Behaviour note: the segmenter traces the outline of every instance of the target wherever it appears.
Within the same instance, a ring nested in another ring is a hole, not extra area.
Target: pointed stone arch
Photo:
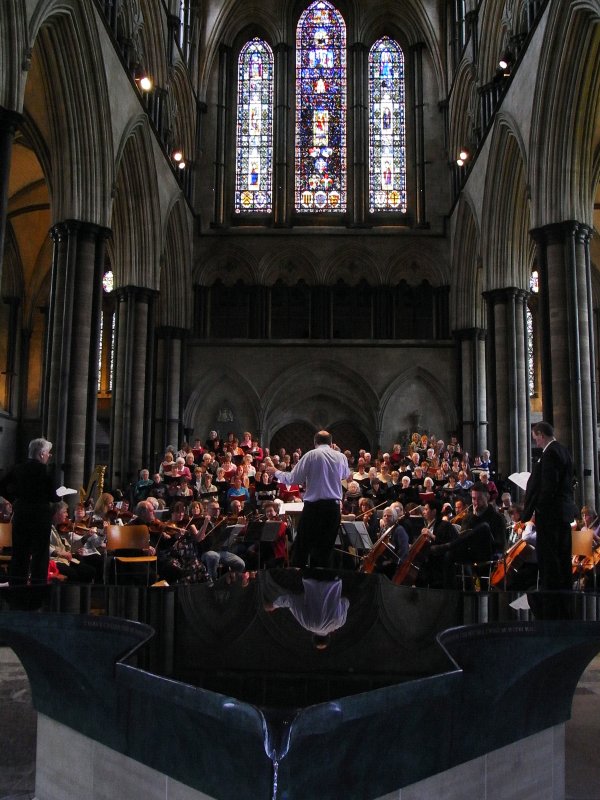
[[[228,366],[223,368],[214,367],[203,372],[201,379],[190,394],[183,413],[184,428],[193,429],[197,437],[204,439],[205,431],[200,429],[200,425],[204,425],[207,433],[214,425],[217,418],[217,412],[225,401],[234,413],[234,422],[230,423],[236,430],[241,429],[240,422],[246,430],[255,431],[260,429],[261,409],[261,401],[255,388],[242,374]]]
[[[262,258],[259,265],[259,281],[265,285],[272,285],[280,280],[286,285],[291,286],[302,280],[308,285],[314,285],[318,283],[319,260],[315,254],[304,246],[295,246],[288,243],[282,243],[281,247],[276,247]]]
[[[74,219],[108,227],[110,211],[110,191],[113,180],[113,147],[109,116],[104,111],[109,105],[104,65],[93,6],[88,3],[48,1],[38,6],[30,24],[30,43],[34,59],[39,58],[45,74],[53,76],[53,81],[45,83],[44,109],[40,111],[47,121],[50,153],[52,157],[52,208],[54,221]],[[95,76],[93,81],[83,79],[90,74]]]
[[[0,16],[0,106],[18,112],[22,111],[23,96],[27,73],[22,67],[28,49],[25,5],[19,0],[3,0],[3,12]]]
[[[241,247],[228,244],[226,247],[215,247],[196,262],[194,270],[194,283],[203,286],[211,286],[218,278],[227,286],[232,286],[238,281],[251,285],[257,282],[258,272],[255,260],[247,251]]]
[[[463,193],[457,207],[455,229],[453,233],[452,264],[453,278],[451,296],[451,330],[457,330],[484,326],[484,308],[482,298],[482,264],[480,254],[481,235],[476,215],[469,198]]]
[[[531,141],[537,143],[530,170],[534,213],[533,226],[537,227],[567,220],[576,220],[592,226],[592,211],[595,188],[593,181],[593,161],[598,141],[597,121],[600,117],[600,9],[594,0],[579,0],[575,2],[554,5],[551,10],[541,51],[532,118]]]
[[[302,420],[321,427],[348,419],[355,419],[357,426],[374,441],[379,402],[376,394],[367,381],[357,372],[327,359],[310,360],[300,359],[297,363],[280,373],[276,385],[262,395],[261,428],[269,440],[274,431],[293,421]]]
[[[164,253],[161,262],[160,288],[158,314],[159,325],[186,329],[190,327],[192,314],[192,287],[191,264],[192,244],[187,210],[184,200],[180,197],[174,204],[167,218]]]
[[[483,7],[483,16],[480,22],[479,40],[481,44],[479,55],[479,65],[478,84],[485,85],[495,77],[499,59],[503,52],[507,41],[506,26],[503,21],[508,0],[502,2],[485,3]]]
[[[526,180],[527,170],[525,148],[516,123],[506,113],[498,113],[496,120],[490,148],[489,168],[486,177],[484,206],[482,212],[482,240],[485,244],[483,257],[486,268],[486,284],[484,289],[488,291],[506,286],[511,286],[528,290],[531,264],[529,258],[530,204]]]
[[[458,67],[450,99],[449,113],[450,119],[449,129],[450,133],[449,152],[451,161],[455,160],[462,149],[466,149],[473,153],[477,145],[474,133],[478,123],[477,119],[473,119],[473,94],[477,98],[476,69],[472,62],[464,57]]]
[[[161,219],[158,196],[157,173],[148,121],[144,115],[131,122],[123,137],[118,159],[112,222],[113,236],[112,251],[116,286],[131,285],[155,289],[159,286],[159,259],[161,251]]]
[[[443,439],[451,432],[456,430],[458,419],[456,407],[449,397],[447,389],[433,373],[418,366],[408,368],[395,377],[382,392],[378,422],[378,429],[382,431],[382,440],[398,441],[399,432],[423,428]],[[427,409],[428,419],[423,419],[423,409]],[[415,416],[419,416],[419,422],[415,421]]]
[[[433,286],[445,285],[450,283],[450,271],[445,250],[441,248],[437,254],[430,248],[419,248],[418,244],[412,242],[399,249],[394,255],[389,258],[382,271],[384,284],[396,284],[403,278],[412,285],[426,280]]]
[[[356,286],[363,279],[371,286],[377,286],[382,284],[382,271],[372,250],[361,246],[349,246],[337,251],[326,267],[323,279],[324,285],[331,285],[340,280],[351,286]]]

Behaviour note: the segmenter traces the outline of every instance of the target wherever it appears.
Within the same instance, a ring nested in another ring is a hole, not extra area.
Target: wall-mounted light
[[[182,160],[180,162],[179,160],[178,167],[181,171],[182,170],[186,167],[186,162]]]
[[[457,165],[461,167],[465,164],[469,157],[468,151],[464,150],[461,150],[456,161]]]
[[[151,78],[146,74],[144,73],[135,78],[135,79],[138,84],[140,89],[144,92],[150,92],[153,88],[153,82]]]
[[[172,156],[173,160],[178,163],[183,161],[183,154],[181,150],[177,149],[173,151]]]
[[[502,71],[504,77],[508,77],[510,75],[510,71],[513,59],[512,54],[508,49],[501,57],[498,63],[498,69]]]

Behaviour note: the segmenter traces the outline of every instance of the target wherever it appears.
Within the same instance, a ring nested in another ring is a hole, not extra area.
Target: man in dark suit
[[[532,435],[537,447],[542,449],[542,455],[534,466],[527,485],[522,519],[527,520],[534,518],[537,532],[536,546],[540,578],[540,589],[545,590],[570,590],[572,586],[571,553],[571,523],[576,513],[573,494],[573,463],[569,451],[555,439],[552,426],[544,421],[532,425]]]

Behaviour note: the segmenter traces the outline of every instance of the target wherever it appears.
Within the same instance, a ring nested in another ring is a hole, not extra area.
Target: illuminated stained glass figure
[[[304,11],[298,22],[296,40],[296,132],[295,155],[295,209],[300,212],[344,212],[346,208],[346,30],[343,18],[334,6],[325,0],[316,0]]]
[[[256,38],[244,44],[238,59],[238,82],[236,143],[237,147],[236,166],[236,183],[234,205],[236,213],[272,213],[273,117],[273,52],[266,42]]]
[[[402,49],[394,40],[386,36],[378,40],[372,47],[369,54],[369,211],[373,213],[382,211],[406,213],[407,207],[406,173],[405,93],[404,60]]]

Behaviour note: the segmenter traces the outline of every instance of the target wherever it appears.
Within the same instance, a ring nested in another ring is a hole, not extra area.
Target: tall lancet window
[[[404,59],[402,48],[393,40],[386,36],[377,41],[370,50],[369,60],[369,209],[371,213],[389,211],[405,213],[407,209],[406,172],[405,97]]]
[[[273,114],[273,54],[269,44],[255,37],[242,48],[238,59],[237,138],[235,209],[236,213],[272,213]]]
[[[299,18],[296,36],[296,133],[295,156],[295,207],[297,212],[344,212],[346,208],[346,30],[343,18],[333,5],[325,0],[319,0],[310,5]]]

